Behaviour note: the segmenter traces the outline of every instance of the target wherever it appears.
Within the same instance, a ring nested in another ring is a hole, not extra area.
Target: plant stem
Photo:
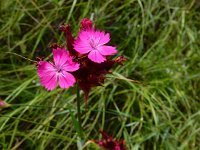
[[[81,118],[80,105],[80,92],[78,84],[77,85],[77,113],[79,125],[79,126],[81,130]]]
[[[77,85],[77,90],[76,88],[77,92],[77,113],[78,121],[79,135],[80,138],[83,139],[83,132],[81,124],[82,123],[81,119],[81,115],[80,102],[80,90],[78,84]]]

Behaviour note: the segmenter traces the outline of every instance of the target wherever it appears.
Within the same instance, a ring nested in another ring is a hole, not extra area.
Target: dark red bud
[[[81,26],[81,30],[85,30],[93,28],[92,27],[93,22],[90,20],[86,18],[85,18],[83,19],[82,19],[80,23],[81,24],[80,28]]]
[[[112,136],[106,135],[108,134],[102,131],[98,131],[102,134],[103,138],[102,140],[94,140],[94,142],[98,144],[98,145],[106,150],[127,150],[125,145],[125,141],[123,140],[116,140],[111,137]]]
[[[70,55],[75,56],[77,56],[78,55],[76,51],[75,51],[73,46],[74,42],[74,37],[72,36],[71,29],[69,24],[65,24],[63,25],[62,25],[59,27],[61,31],[65,33],[66,40],[67,46],[68,52],[69,50]]]

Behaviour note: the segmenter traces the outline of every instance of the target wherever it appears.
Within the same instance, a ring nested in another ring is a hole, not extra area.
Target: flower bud
[[[81,30],[85,30],[93,28],[92,27],[93,22],[90,20],[86,18],[82,19],[80,23],[81,25],[80,29],[81,27]]]

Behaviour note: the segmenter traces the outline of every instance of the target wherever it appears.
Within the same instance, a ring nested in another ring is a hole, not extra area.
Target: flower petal
[[[90,44],[89,42],[91,41],[89,41],[92,35],[92,31],[88,30],[90,31],[84,31],[82,30],[79,34],[77,39],[75,40],[74,45],[74,49],[81,54],[85,54],[91,51],[92,49]]]
[[[76,81],[73,75],[65,71],[63,71],[62,74],[59,75],[59,77],[58,81],[61,88],[69,88],[69,87],[74,85]]]
[[[117,53],[117,51],[115,47],[111,46],[102,46],[99,48],[99,52],[103,55],[112,55]]]
[[[89,43],[89,41],[85,41],[84,39],[84,41],[80,39],[76,39],[78,40],[75,40],[74,45],[74,49],[81,54],[85,54],[91,51],[92,49]]]
[[[73,72],[77,70],[78,70],[80,65],[78,63],[72,62],[70,63],[64,64],[62,68],[63,68],[63,70],[71,72]]]
[[[50,75],[54,75],[55,73],[55,69],[52,64],[51,64],[46,61],[40,61],[38,62],[38,66],[37,70],[38,68],[38,73],[39,77],[46,76],[48,72],[48,76],[50,73]]]
[[[56,75],[52,75],[54,76],[50,76],[42,77],[40,79],[41,85],[43,85],[46,89],[50,91],[54,89],[55,89],[57,81],[57,79]]]
[[[49,63],[45,61],[42,61],[38,62],[38,73],[40,80],[41,85],[42,85],[48,90],[53,90],[56,86],[56,82],[57,80],[55,68]]]
[[[53,56],[54,62],[56,66],[61,66],[67,62],[65,61],[69,61],[67,60],[72,59],[69,54],[64,48],[60,48],[58,47],[57,49],[53,49]]]
[[[99,31],[96,31],[95,34],[95,38],[98,39],[99,37],[99,44],[102,45],[103,45],[109,42],[110,40],[110,34],[108,33],[103,32]]]
[[[98,50],[94,50],[92,51],[88,54],[88,58],[93,61],[97,63],[100,63],[105,61],[107,59],[103,56],[102,56],[101,52],[100,54]]]

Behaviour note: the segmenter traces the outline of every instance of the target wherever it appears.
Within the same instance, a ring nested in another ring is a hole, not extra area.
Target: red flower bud
[[[125,141],[123,140],[116,140],[112,138],[112,137],[108,135],[104,132],[102,131],[98,131],[102,134],[103,138],[102,140],[94,140],[94,142],[98,144],[98,145],[106,150],[127,150],[125,146]]]
[[[76,51],[75,51],[73,46],[74,42],[74,37],[72,35],[70,25],[61,25],[60,28],[61,31],[65,33],[66,40],[67,46],[68,52],[69,50],[70,55],[75,56],[77,56],[78,55]]]
[[[86,18],[82,19],[80,23],[82,25],[80,26],[81,30],[85,30],[93,28],[92,27],[93,22],[90,20]]]

